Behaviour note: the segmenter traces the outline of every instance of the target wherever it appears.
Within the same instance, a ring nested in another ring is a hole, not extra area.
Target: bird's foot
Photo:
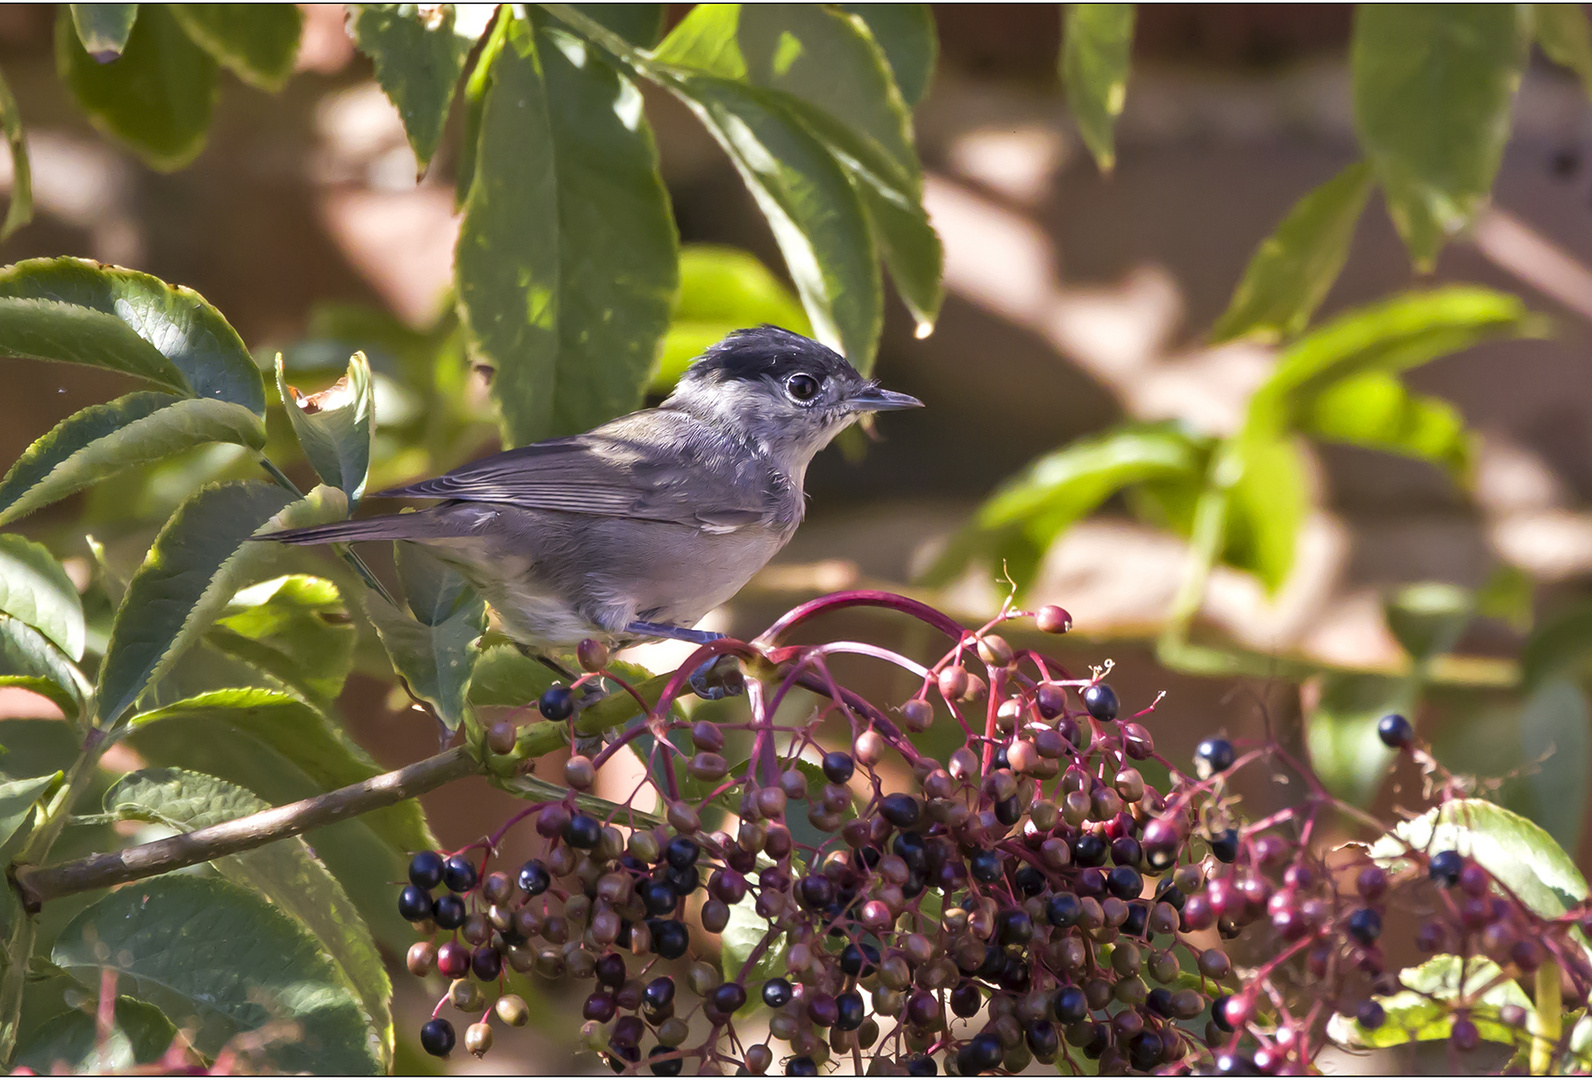
[[[745,690],[744,682],[737,659],[730,656],[716,656],[699,665],[689,676],[688,681],[694,693],[704,700],[714,701],[743,694]]]

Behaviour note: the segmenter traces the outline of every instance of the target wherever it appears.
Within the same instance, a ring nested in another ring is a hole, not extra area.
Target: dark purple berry
[[[860,1027],[865,1017],[863,1000],[860,994],[853,990],[842,993],[835,998],[837,1017],[833,1026],[842,1031],[853,1031]]]
[[[1355,941],[1364,946],[1370,945],[1380,936],[1382,929],[1382,918],[1374,909],[1362,908],[1351,913],[1346,922],[1346,931]]]
[[[1109,722],[1116,719],[1119,707],[1117,696],[1111,687],[1104,683],[1094,683],[1084,688],[1081,696],[1086,709],[1093,718],[1102,722]]]
[[[938,1072],[937,1065],[934,1059],[925,1053],[914,1053],[906,1059],[904,1064],[908,1076],[929,1077],[936,1076]]]
[[[1143,848],[1137,839],[1129,835],[1120,835],[1111,841],[1110,848],[1112,862],[1120,866],[1138,867],[1143,857]]]
[[[1086,995],[1082,989],[1076,986],[1064,986],[1057,990],[1052,999],[1051,1007],[1057,1021],[1066,1025],[1077,1023],[1086,1019],[1090,1011]]]
[[[1045,1019],[1028,1023],[1024,1033],[1026,1043],[1036,1059],[1046,1063],[1053,1060],[1060,1050],[1060,1040],[1054,1025]]]
[[[462,926],[468,914],[465,903],[460,897],[450,894],[446,894],[436,899],[434,903],[432,917],[439,927],[445,930],[454,930]]]
[[[1233,1031],[1233,1026],[1227,1015],[1227,1006],[1231,999],[1230,995],[1223,994],[1217,997],[1211,1002],[1211,1018],[1216,1027],[1222,1031],[1229,1032]]]
[[[640,888],[640,895],[648,913],[655,916],[665,916],[674,912],[678,903],[678,895],[672,885],[666,881],[648,880]]]
[[[1447,850],[1432,856],[1429,863],[1428,876],[1433,881],[1444,887],[1452,887],[1457,883],[1464,866],[1464,859],[1457,851]]]
[[[1360,1025],[1366,1029],[1373,1030],[1381,1027],[1386,1022],[1386,1013],[1384,1007],[1379,1003],[1373,1000],[1367,1000],[1360,1005],[1357,1011],[1357,1019]]]
[[[423,851],[416,854],[409,865],[408,874],[410,882],[418,888],[425,891],[433,890],[442,882],[444,861],[443,857],[435,851]]]
[[[826,1028],[834,1026],[839,1018],[839,1009],[836,998],[826,993],[809,993],[806,1004],[807,1018],[816,1026]]]
[[[792,1000],[793,992],[791,985],[786,979],[776,977],[765,982],[762,988],[761,994],[764,1004],[771,1008],[779,1008],[787,1004]]]
[[[859,945],[855,943],[848,943],[842,951],[839,963],[844,974],[855,977],[866,977],[874,971],[879,958],[878,948],[870,944]]]
[[[832,751],[826,753],[822,761],[822,771],[829,781],[836,784],[845,784],[854,774],[855,765],[851,755],[842,751]]]
[[[996,802],[993,809],[996,818],[1001,824],[1009,826],[1016,824],[1022,815],[1022,807],[1015,795]]]
[[[665,858],[671,867],[682,871],[694,868],[700,855],[700,845],[689,837],[677,836],[671,839],[664,852]]]
[[[969,861],[969,873],[977,881],[988,884],[999,880],[1003,872],[1001,853],[990,849],[984,849],[974,854]]]
[[[654,1011],[661,1010],[671,1005],[675,996],[675,984],[672,978],[665,975],[654,979],[646,985],[643,991],[643,1000],[646,1006]]]
[[[437,950],[437,970],[444,976],[450,979],[462,978],[470,971],[472,955],[468,947],[456,941],[446,941]]]
[[[601,839],[601,825],[595,818],[583,813],[575,813],[563,830],[563,840],[572,847],[587,850],[595,848]]]
[[[545,864],[533,858],[521,867],[518,877],[518,887],[531,897],[539,896],[551,886],[551,876]]]
[[[1072,844],[1073,861],[1082,867],[1098,867],[1104,864],[1109,849],[1105,840],[1095,833],[1084,833],[1076,837]]]
[[[714,988],[710,996],[710,1000],[714,1009],[727,1016],[732,1015],[746,1003],[747,997],[745,989],[739,983],[731,982],[725,982]]]
[[[462,856],[455,855],[445,861],[442,872],[442,881],[450,891],[456,893],[467,893],[476,886],[478,879],[477,869],[473,863]]]
[[[1240,839],[1236,829],[1230,828],[1212,837],[1209,842],[1210,849],[1213,856],[1221,862],[1231,864],[1238,858]]]
[[[627,976],[626,966],[623,956],[616,952],[608,952],[598,957],[594,966],[595,979],[599,984],[617,988],[623,984]]]
[[[471,972],[478,979],[484,982],[496,981],[502,971],[503,954],[496,948],[491,946],[483,946],[474,950],[471,956]]]
[[[1107,873],[1107,890],[1114,896],[1125,901],[1136,899],[1140,896],[1143,886],[1143,879],[1139,872],[1131,866],[1115,866]]]
[[[892,793],[881,800],[879,808],[881,816],[899,829],[908,829],[917,824],[921,816],[921,807],[917,799],[904,793]]]
[[[1143,1031],[1131,1039],[1129,1045],[1129,1056],[1135,1067],[1146,1072],[1151,1071],[1159,1063],[1164,1046],[1161,1036],[1153,1031]]]
[[[1004,1052],[998,1036],[990,1032],[985,1032],[973,1037],[958,1051],[957,1058],[958,1072],[964,1076],[980,1074],[994,1069],[999,1066],[1004,1056]]]
[[[401,917],[410,922],[419,922],[433,917],[433,902],[429,894],[421,888],[411,884],[404,887],[400,894],[398,905],[398,910]]]
[[[654,952],[666,959],[677,959],[684,955],[689,946],[689,933],[685,925],[677,920],[648,921],[652,932],[652,943]]]
[[[442,1018],[435,1018],[426,1022],[422,1027],[420,1033],[421,1044],[426,1053],[438,1057],[446,1057],[455,1046],[456,1038],[454,1030],[450,1022]]]
[[[678,1076],[682,1072],[683,1064],[683,1057],[677,1056],[664,1060],[655,1060],[650,1063],[650,1070],[654,1075],[663,1076]],[[649,1058],[655,1059],[666,1054],[676,1054],[679,1048],[658,1044],[649,1051]]]
[[[560,721],[568,719],[574,711],[574,695],[568,687],[555,686],[549,688],[541,697],[538,704],[539,711],[547,720]]]
[[[805,1056],[799,1056],[790,1059],[786,1066],[786,1075],[793,1076],[813,1077],[818,1075],[817,1067],[812,1058]]]
[[[1233,765],[1236,756],[1232,744],[1224,738],[1212,737],[1204,740],[1198,744],[1194,756],[1197,771],[1203,778],[1225,771]]]
[[[958,984],[947,997],[953,1013],[958,1017],[967,1018],[976,1015],[983,1005],[983,997],[976,985],[968,980]]]
[[[1385,746],[1394,749],[1406,749],[1414,743],[1414,733],[1412,725],[1404,716],[1397,714],[1388,714],[1380,719],[1377,726],[1378,736]]]

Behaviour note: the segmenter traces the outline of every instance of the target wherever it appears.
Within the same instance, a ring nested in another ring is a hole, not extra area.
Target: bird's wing
[[[721,533],[770,520],[779,479],[759,458],[741,452],[692,418],[651,410],[614,421],[586,434],[544,442],[492,455],[461,467],[441,477],[381,492],[382,496],[504,503],[526,508],[673,522]]]

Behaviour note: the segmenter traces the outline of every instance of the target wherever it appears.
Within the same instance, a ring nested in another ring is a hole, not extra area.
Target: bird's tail
[[[255,533],[253,539],[274,541],[298,545],[306,545],[363,541],[433,539],[439,537],[438,523],[430,514],[418,513],[385,515],[356,520],[349,520],[316,526]]]

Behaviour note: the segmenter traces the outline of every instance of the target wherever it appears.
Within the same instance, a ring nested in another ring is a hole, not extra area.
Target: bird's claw
[[[702,663],[689,676],[688,681],[694,693],[704,700],[715,701],[745,693],[744,681],[737,660],[731,656],[716,656]]]

